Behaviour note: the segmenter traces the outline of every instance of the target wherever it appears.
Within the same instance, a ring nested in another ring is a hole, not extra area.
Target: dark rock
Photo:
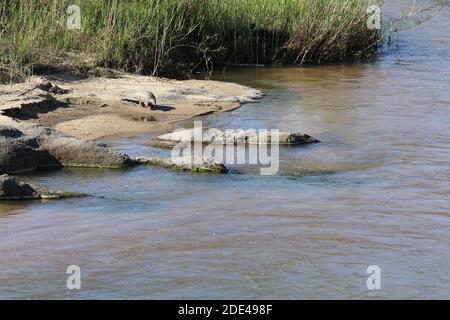
[[[53,199],[73,197],[83,197],[88,195],[77,193],[69,193],[67,192],[50,190],[45,188],[26,183],[6,174],[0,176],[0,200],[12,200],[35,199]]]
[[[127,167],[134,164],[129,157],[123,153],[117,152],[95,142],[81,140],[67,136],[55,130],[35,124],[16,123],[15,127],[5,126],[0,126],[0,173],[11,173],[31,170],[41,167],[61,167],[65,166],[88,167],[117,168]]]
[[[39,192],[36,187],[29,184],[24,183],[10,176],[5,174],[0,176],[0,199],[28,199],[39,198]]]
[[[280,143],[291,144],[296,145],[305,144],[317,143],[321,142],[317,139],[309,135],[301,133],[292,133],[287,135],[287,137],[283,137],[280,133]]]
[[[0,135],[1,137],[10,138],[18,138],[22,136],[23,134],[21,131],[10,127],[0,127]]]

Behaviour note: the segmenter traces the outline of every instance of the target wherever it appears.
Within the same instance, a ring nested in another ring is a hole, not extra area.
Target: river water
[[[381,298],[450,298],[450,12],[446,10],[426,24],[401,33],[396,46],[386,51],[376,61],[368,63],[296,68],[283,67],[231,70],[215,76],[219,80],[236,82],[264,90],[266,97],[258,103],[245,105],[241,109],[218,116],[201,117],[203,124],[220,128],[273,128],[304,131],[320,139],[322,143],[305,147],[280,149],[280,172],[274,176],[262,176],[253,168],[244,167],[229,175],[213,175],[182,173],[159,168],[141,167],[129,170],[65,169],[58,171],[34,173],[23,177],[29,181],[53,188],[92,193],[93,198],[56,201],[7,202],[0,204],[0,298],[259,298],[309,299],[314,298]],[[166,154],[170,151],[148,147],[149,135],[140,135],[107,140],[116,148],[132,155]],[[66,268],[70,265],[81,266],[82,290],[69,291],[66,287]],[[375,264],[381,268],[381,290],[368,290],[366,268]],[[398,15],[402,1],[396,1],[387,6],[385,14]]]

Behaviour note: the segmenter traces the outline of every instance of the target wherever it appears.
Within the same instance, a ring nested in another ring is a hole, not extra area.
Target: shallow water
[[[55,201],[8,202],[0,204],[0,298],[353,298],[450,298],[450,183],[450,45],[449,10],[426,24],[401,34],[396,47],[371,63],[297,68],[266,68],[229,70],[215,78],[245,84],[264,90],[266,96],[260,103],[247,105],[231,113],[201,118],[205,125],[221,128],[274,128],[304,131],[322,140],[321,144],[280,150],[281,166],[278,176],[261,177],[255,168],[239,167],[234,175],[215,175],[180,173],[158,168],[144,167],[127,170],[66,169],[23,176],[26,180],[53,188],[91,193],[96,197]],[[108,140],[114,147],[132,155],[169,154],[168,150],[160,150],[148,146],[149,136],[142,135]],[[82,291],[66,290],[66,266],[80,265],[82,273]],[[382,270],[382,291],[369,291],[366,286],[366,267],[377,264]],[[397,2],[388,9],[387,14],[398,12]],[[191,121],[179,125],[192,126]]]

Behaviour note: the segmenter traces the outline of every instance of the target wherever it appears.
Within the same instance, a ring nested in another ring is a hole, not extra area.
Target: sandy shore
[[[169,130],[174,122],[180,121],[201,115],[224,112],[236,109],[243,103],[255,101],[261,97],[261,92],[247,87],[231,83],[201,80],[191,80],[183,81],[159,79],[151,77],[121,74],[116,78],[93,78],[81,80],[76,80],[64,75],[56,75],[48,77],[31,77],[24,83],[0,86],[0,123],[10,123],[11,118],[23,122],[32,122],[52,127],[61,132],[80,139],[93,140],[108,136]],[[157,107],[152,110],[138,105],[126,103],[122,100],[125,95],[143,91],[148,90],[154,93],[157,98]],[[61,93],[42,90],[36,86],[49,81],[66,91]]]

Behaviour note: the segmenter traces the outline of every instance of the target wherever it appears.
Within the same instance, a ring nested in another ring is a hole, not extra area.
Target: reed
[[[59,68],[75,69],[85,71],[93,66],[110,67],[132,72],[166,76],[190,76],[194,70],[210,70],[215,63],[281,63],[290,64],[332,62],[358,58],[371,54],[378,35],[366,27],[368,0],[136,0],[132,1],[108,0],[3,0],[0,4],[0,74],[4,80]],[[66,26],[66,8],[74,3],[81,8],[81,31],[69,30]]]

